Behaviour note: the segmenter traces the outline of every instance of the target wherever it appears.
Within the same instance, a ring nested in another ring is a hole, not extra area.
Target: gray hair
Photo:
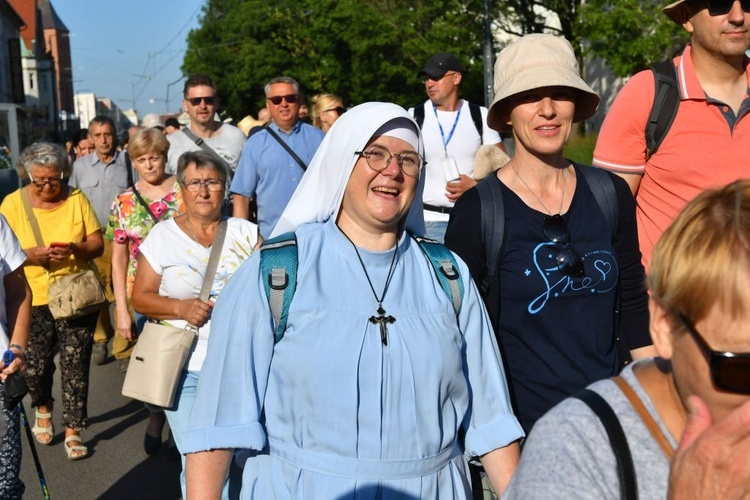
[[[213,170],[219,174],[221,182],[226,186],[228,181],[226,168],[218,160],[211,155],[202,151],[190,151],[183,153],[179,158],[176,173],[177,178],[180,183],[184,183],[185,170],[192,164],[199,170],[206,168]]]
[[[19,159],[16,171],[22,179],[28,179],[30,172],[35,166],[57,168],[65,179],[70,176],[72,169],[69,158],[63,147],[56,144],[45,142],[37,142],[24,149]]]
[[[289,84],[293,86],[296,94],[299,94],[299,85],[297,81],[290,77],[282,76],[271,79],[265,86],[264,89],[266,97],[269,97],[270,91],[271,86],[278,83]]]

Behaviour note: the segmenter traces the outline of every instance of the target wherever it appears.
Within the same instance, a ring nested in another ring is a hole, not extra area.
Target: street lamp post
[[[489,108],[493,98],[493,53],[491,27],[489,0],[483,0],[484,14],[484,29],[483,52],[484,74],[485,100],[485,106]]]

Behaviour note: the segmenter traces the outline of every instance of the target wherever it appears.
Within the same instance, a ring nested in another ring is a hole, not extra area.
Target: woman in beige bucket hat
[[[572,46],[563,38],[535,33],[514,41],[501,52],[496,61],[494,82],[495,96],[488,115],[488,125],[498,131],[512,131],[516,144],[514,157],[495,173],[481,182],[488,183],[504,217],[504,238],[500,256],[486,256],[481,218],[499,212],[483,208],[477,188],[467,191],[454,206],[446,236],[446,244],[466,261],[476,283],[484,282],[489,262],[499,262],[484,297],[505,359],[516,413],[526,432],[551,407],[594,381],[617,374],[625,356],[618,353],[650,345],[645,278],[638,247],[633,198],[625,181],[607,172],[572,163],[563,157],[563,148],[577,122],[593,117],[599,105],[599,97],[581,78]],[[603,191],[618,209],[606,215],[588,182],[609,186]],[[615,345],[617,322],[625,337],[623,345]],[[614,313],[620,302],[622,314]]]

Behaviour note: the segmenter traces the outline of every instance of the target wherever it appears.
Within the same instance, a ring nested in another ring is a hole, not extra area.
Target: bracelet
[[[24,348],[17,344],[11,344],[7,347],[10,348],[8,349],[13,348],[19,351],[22,356],[23,356],[24,360],[26,359],[26,353]]]

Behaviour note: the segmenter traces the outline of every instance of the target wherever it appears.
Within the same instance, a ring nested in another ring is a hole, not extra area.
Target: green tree
[[[184,73],[205,73],[216,80],[226,113],[238,118],[265,105],[262,86],[273,76],[288,75],[300,81],[307,95],[323,92],[337,93],[352,104],[370,100],[387,100],[410,106],[425,99],[424,89],[417,77],[418,71],[431,54],[449,50],[462,60],[466,69],[462,92],[466,98],[482,101],[482,0],[409,1],[405,0],[280,0],[274,3],[256,0],[209,0],[203,10],[199,27],[190,33],[183,68]]]
[[[616,76],[623,77],[649,67],[653,63],[672,57],[676,51],[683,47],[688,37],[686,32],[661,12],[661,1],[627,0],[588,0],[580,9],[580,17],[576,31],[578,39],[585,40],[585,53],[599,56],[607,61]]]

